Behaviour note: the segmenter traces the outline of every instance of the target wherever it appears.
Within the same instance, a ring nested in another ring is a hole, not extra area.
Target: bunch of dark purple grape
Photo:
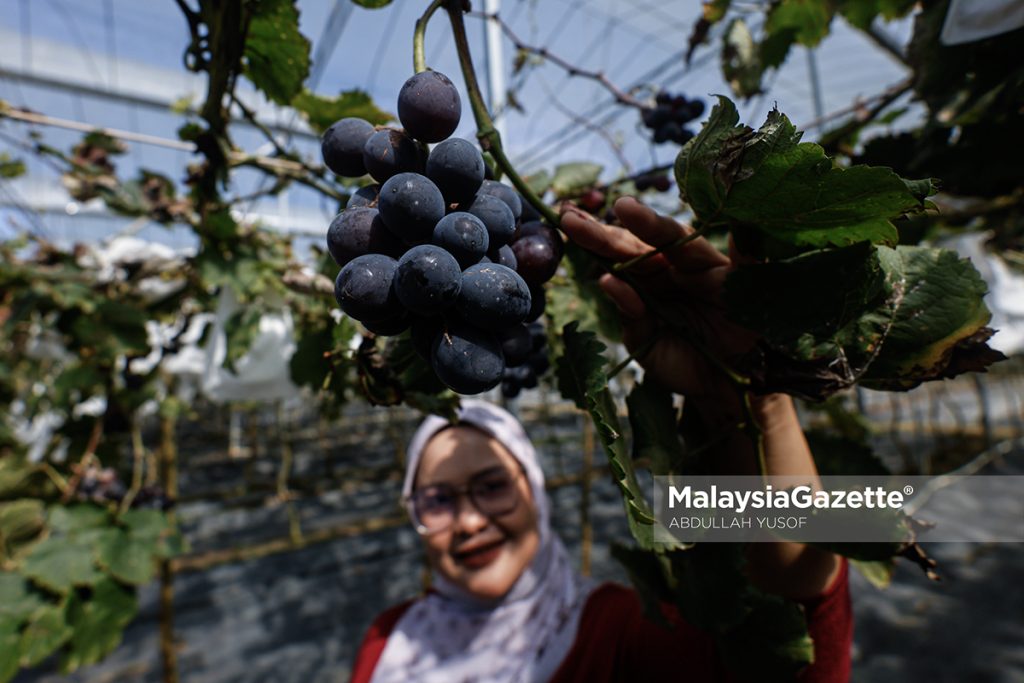
[[[376,335],[391,336],[410,330],[413,344],[445,385],[460,394],[475,394],[496,387],[510,370],[534,360],[534,366],[546,369],[528,325],[540,317],[544,309],[543,283],[553,277],[562,255],[563,241],[557,231],[537,221],[519,222],[524,213],[523,200],[513,188],[485,178],[485,163],[479,150],[469,141],[450,137],[460,121],[461,103],[456,87],[441,73],[425,70],[406,81],[398,97],[398,116],[405,130],[378,128],[359,118],[342,118],[322,136],[323,162],[339,176],[358,177],[368,173],[378,184],[360,188],[328,228],[327,249],[341,269],[335,281],[335,296],[341,309]],[[438,143],[429,153],[424,143]]]
[[[696,99],[689,99],[682,94],[672,95],[665,91],[661,91],[656,94],[655,107],[649,107],[642,110],[641,116],[644,126],[653,131],[653,141],[659,144],[671,141],[681,145],[686,143],[694,136],[693,132],[685,128],[686,124],[702,115],[705,108],[703,101]]]
[[[117,472],[112,468],[102,468],[91,465],[80,470],[77,483],[74,489],[74,496],[76,500],[101,504],[108,503],[120,503],[128,493],[128,489],[121,480]],[[147,485],[140,488],[132,500],[131,507],[156,509],[165,511],[174,506],[160,485]]]

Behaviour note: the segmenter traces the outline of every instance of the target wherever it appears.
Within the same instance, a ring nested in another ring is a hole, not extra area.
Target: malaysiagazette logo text
[[[881,486],[867,487],[862,490],[813,490],[809,485],[801,485],[786,489],[775,489],[769,484],[762,490],[741,490],[721,489],[716,485],[711,485],[710,490],[694,489],[689,485],[682,487],[668,486],[668,507],[674,509],[678,504],[687,509],[706,509],[731,510],[739,514],[748,509],[803,509],[814,508],[819,509],[902,508],[905,495],[900,491],[888,491]]]

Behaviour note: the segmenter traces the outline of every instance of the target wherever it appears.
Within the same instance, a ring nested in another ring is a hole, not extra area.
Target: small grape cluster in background
[[[115,469],[109,467],[101,468],[94,465],[88,465],[76,470],[76,474],[73,478],[73,499],[84,502],[92,502],[100,504],[112,502],[119,503],[128,495],[128,490]],[[156,509],[165,511],[174,506],[160,485],[148,484],[139,489],[131,501],[131,508],[143,508]]]
[[[339,176],[360,177],[368,173],[378,184],[361,187],[332,222],[327,233],[327,249],[341,269],[335,281],[335,297],[341,309],[376,335],[391,336],[410,330],[413,345],[447,387],[461,394],[477,394],[504,383],[505,396],[515,395],[521,387],[533,386],[548,367],[543,326],[536,322],[544,312],[544,284],[555,274],[564,249],[559,231],[544,224],[516,190],[490,178],[481,152],[470,141],[449,137],[458,126],[462,105],[455,85],[440,72],[424,71],[408,79],[398,95],[398,115],[404,129],[376,128],[360,118],[345,118],[335,123],[322,137],[323,162]],[[429,152],[424,143],[438,143]]]
[[[690,122],[703,115],[705,107],[703,101],[696,99],[689,99],[681,94],[673,95],[665,91],[659,91],[655,99],[655,106],[643,109],[641,115],[644,126],[653,131],[653,141],[658,144],[672,142],[682,145],[689,141],[696,133],[684,127]]]

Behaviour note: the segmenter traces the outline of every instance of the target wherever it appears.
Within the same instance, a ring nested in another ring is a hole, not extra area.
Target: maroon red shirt
[[[639,597],[633,589],[606,582],[594,590],[584,606],[575,642],[550,683],[599,683],[606,682],[679,680],[681,676],[693,683],[738,683],[737,679],[729,673],[710,635],[686,623],[672,607],[666,607],[666,613],[677,626],[671,631],[645,617]],[[805,609],[809,632],[814,642],[815,661],[796,678],[802,683],[846,683],[850,677],[850,654],[853,632],[852,608],[848,585],[848,564],[844,559],[839,576],[825,592],[812,599],[800,601]],[[385,611],[371,625],[357,653],[351,683],[368,683],[394,626],[414,601],[410,600]]]

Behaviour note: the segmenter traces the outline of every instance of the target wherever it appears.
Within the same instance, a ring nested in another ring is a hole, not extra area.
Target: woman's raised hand
[[[639,361],[646,370],[673,391],[696,398],[701,402],[735,407],[736,393],[723,373],[699,351],[681,336],[660,323],[644,300],[657,306],[662,314],[682,323],[688,331],[721,360],[729,364],[749,350],[756,339],[755,335],[726,319],[721,295],[726,275],[734,266],[734,260],[717,249],[702,236],[672,247],[631,267],[628,272],[639,291],[611,273],[602,276],[598,283],[620,310],[623,317],[623,341],[631,352],[639,352]],[[610,260],[622,262],[672,244],[693,233],[693,229],[654,211],[633,198],[625,197],[615,202],[613,210],[625,228],[604,225],[568,203],[563,206],[561,227],[575,243]]]

